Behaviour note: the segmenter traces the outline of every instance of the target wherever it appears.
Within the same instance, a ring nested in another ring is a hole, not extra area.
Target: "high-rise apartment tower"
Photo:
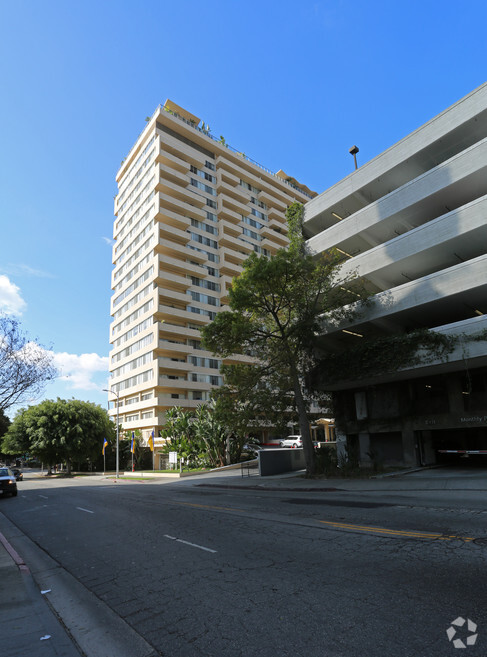
[[[110,329],[110,388],[118,397],[120,422],[126,430],[140,429],[145,442],[153,429],[156,437],[164,423],[165,411],[171,407],[194,408],[208,399],[211,389],[222,384],[219,361],[201,347],[200,328],[210,322],[228,301],[228,290],[233,277],[241,272],[242,264],[252,251],[269,256],[289,244],[284,210],[295,200],[305,203],[316,194],[281,171],[275,174],[228,145],[223,138],[216,139],[200,119],[170,101],[158,107],[122,164],[116,178],[118,185],[115,208],[111,312],[113,319]]]

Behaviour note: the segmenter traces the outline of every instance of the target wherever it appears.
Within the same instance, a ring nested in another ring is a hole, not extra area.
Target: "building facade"
[[[243,261],[253,252],[269,256],[289,244],[285,215],[286,207],[295,200],[305,203],[315,194],[282,171],[274,174],[212,135],[200,119],[169,100],[158,107],[120,167],[116,178],[118,186],[115,207],[110,339],[110,388],[118,400],[119,420],[125,430],[139,429],[145,443],[153,429],[157,440],[159,429],[164,425],[165,411],[175,405],[190,410],[209,399],[210,391],[221,384],[220,361],[202,349],[200,331],[228,302],[228,291],[233,277],[241,273]]]
[[[453,349],[447,358],[426,359],[419,365],[359,380],[346,379],[333,386],[338,430],[349,446],[358,450],[362,464],[373,458],[389,464],[429,464],[448,457],[447,452],[476,453],[487,449],[487,83],[473,92],[309,202],[305,208],[305,229],[310,249],[317,254],[334,247],[344,255],[343,272],[354,278],[362,277],[373,297],[359,319],[327,329],[322,337],[322,349],[355,347],[364,338],[403,334],[416,329],[427,329],[452,337]]]

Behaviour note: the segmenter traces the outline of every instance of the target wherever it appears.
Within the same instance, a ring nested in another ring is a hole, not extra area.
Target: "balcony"
[[[220,209],[218,210],[218,214],[219,218],[225,219],[235,224],[241,223],[242,219],[242,214],[231,209],[225,206],[220,203]]]
[[[274,229],[268,226],[264,226],[261,230],[261,235],[265,238],[265,242],[268,240],[273,243],[277,243],[280,248],[288,246],[290,241],[287,234],[281,233]]]
[[[281,248],[281,247],[277,245],[275,241],[268,238],[269,237],[264,237],[264,238],[260,244],[260,245],[263,249],[267,249],[273,256],[275,254],[277,250]]]
[[[162,224],[168,225],[181,230],[186,230],[191,224],[191,219],[180,214],[167,209],[160,209],[155,216],[155,220]]]
[[[156,161],[179,171],[184,174],[189,173],[190,168],[190,164],[185,161],[179,157],[167,151],[162,151],[156,156]]]
[[[166,374],[170,374],[181,375],[186,373],[194,367],[189,362],[182,362],[166,357],[158,357],[159,374],[163,373]]]
[[[159,256],[159,277],[164,277],[166,272],[176,273],[181,275],[192,274],[202,277],[202,268],[196,265],[191,264],[187,260],[189,254],[185,251],[183,259],[177,258],[164,254],[164,257]]]
[[[206,201],[204,197],[192,190],[196,188],[194,188],[186,182],[188,185],[186,188],[168,181],[163,178],[160,178],[159,182],[156,186],[156,191],[160,192],[180,201],[197,207],[202,208],[206,205]]]
[[[280,198],[275,196],[265,189],[264,189],[259,192],[258,197],[259,201],[263,201],[267,206],[269,210],[274,209],[278,212],[285,213],[288,205],[286,201],[282,197]]]
[[[285,211],[279,210],[272,206],[268,206],[268,210],[266,212],[269,220],[275,220],[281,225],[285,225],[286,221],[285,215]]]
[[[200,339],[200,334],[199,330],[187,328],[184,324],[184,326],[167,322],[163,322],[160,327],[159,334],[160,338],[174,339],[187,338]]]
[[[186,245],[189,241],[189,236],[186,230],[182,230],[178,228],[161,223],[159,226],[159,235],[160,239],[170,242],[174,242],[180,245]]]
[[[174,305],[178,308],[185,309],[187,305],[191,304],[191,298],[188,294],[175,291],[176,290],[160,288],[159,291],[159,303]]]
[[[222,360],[223,364],[228,365],[248,364],[252,364],[257,362],[255,358],[246,355],[240,354],[236,354],[225,358]]]
[[[159,275],[156,279],[157,287],[174,290],[185,293],[187,289],[191,286],[191,280],[187,276],[181,275],[159,270]]]
[[[242,269],[241,265],[227,260],[221,259],[220,265],[219,269],[221,274],[226,275],[233,278],[233,277],[237,276],[241,273]]]
[[[233,174],[229,172],[224,169],[219,169],[217,172],[217,187],[220,182],[224,182],[233,187],[235,187],[240,184],[240,177]]]
[[[165,210],[169,210],[176,215],[182,215],[186,217],[190,217],[201,220],[206,219],[206,212],[202,210],[200,200],[204,197],[199,197],[198,205],[195,203],[194,205],[189,202],[182,201],[166,193],[159,192],[156,198],[156,202],[158,202],[159,210],[162,214],[165,214]]]
[[[234,239],[242,234],[242,228],[236,225],[225,220],[219,220],[219,227],[223,229],[220,235],[229,235]],[[220,239],[221,241],[221,236]]]
[[[164,358],[179,357],[185,357],[189,354],[194,352],[194,348],[186,343],[187,342],[182,343],[169,340],[165,339],[159,339],[158,343],[158,347],[156,349],[157,355]],[[162,366],[162,363],[159,364]]]
[[[228,208],[241,215],[245,215],[245,216],[249,213],[249,209],[248,205],[222,193],[219,198],[220,204],[221,209]]]
[[[175,319],[203,326],[211,322],[208,316],[195,313],[175,307],[161,303],[158,305],[157,318],[160,321],[171,321]],[[190,297],[188,302],[189,304],[191,301]]]
[[[236,186],[231,186],[222,180],[217,183],[217,192],[237,201],[245,205],[250,202],[250,193],[245,191],[239,184]]]
[[[187,174],[176,170],[171,167],[161,164],[160,163],[159,169],[160,179],[182,187],[187,187],[189,180]]]

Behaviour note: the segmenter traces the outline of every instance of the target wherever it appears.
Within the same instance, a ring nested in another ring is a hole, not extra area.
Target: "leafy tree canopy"
[[[289,207],[287,213],[291,243],[288,249],[282,249],[269,258],[253,254],[244,262],[242,274],[234,279],[229,294],[230,311],[220,312],[213,322],[202,329],[205,347],[219,356],[227,357],[233,354],[247,354],[257,359],[253,371],[246,365],[232,365],[231,378],[235,392],[247,388],[248,400],[260,395],[265,399],[282,402],[277,408],[294,406],[299,422],[308,473],[315,474],[316,462],[310,433],[308,409],[314,393],[306,387],[306,376],[316,363],[315,348],[316,336],[323,332],[323,321],[336,322],[351,316],[350,301],[357,301],[357,295],[368,296],[355,288],[353,294],[347,287],[348,281],[342,280],[339,270],[341,258],[339,253],[332,251],[317,259],[307,253],[302,232],[303,207],[296,203]]]
[[[104,439],[114,440],[115,428],[107,413],[102,407],[95,404],[74,399],[64,400],[58,398],[56,401],[47,400],[18,412],[4,437],[2,451],[9,454],[18,454],[28,452],[42,461],[49,464],[65,462],[69,474],[72,462],[96,458],[100,453]]]

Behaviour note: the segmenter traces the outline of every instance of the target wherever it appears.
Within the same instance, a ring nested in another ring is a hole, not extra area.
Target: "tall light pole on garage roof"
[[[119,394],[117,391],[110,389],[102,389],[109,393],[115,394],[117,398],[117,405],[116,426],[116,478],[119,479]]]
[[[358,167],[357,163],[357,159],[356,156],[359,151],[359,149],[355,144],[353,147],[349,149],[350,154],[352,154],[354,158],[355,169],[356,171]]]

